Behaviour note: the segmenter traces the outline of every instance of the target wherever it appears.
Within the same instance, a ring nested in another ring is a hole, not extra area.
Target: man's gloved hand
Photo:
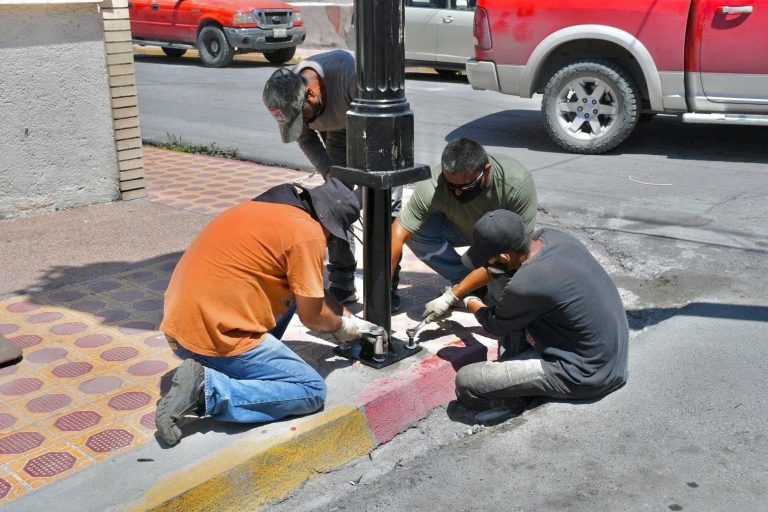
[[[365,333],[378,331],[381,328],[375,324],[355,316],[341,316],[341,327],[333,333],[334,338],[340,343],[351,341],[360,337]]]
[[[463,303],[454,294],[449,286],[444,293],[439,297],[427,303],[422,318],[428,322],[432,322],[445,317],[449,312],[451,308],[456,307]]]

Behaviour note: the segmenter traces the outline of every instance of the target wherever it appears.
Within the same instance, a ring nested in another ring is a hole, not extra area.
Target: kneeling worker
[[[313,413],[321,408],[326,396],[326,386],[322,377],[280,340],[295,310],[304,326],[321,333],[331,333],[338,342],[350,341],[378,326],[351,315],[338,316],[342,309],[334,299],[326,300],[323,282],[323,263],[328,241],[336,239],[348,243],[349,227],[359,218],[360,208],[354,193],[336,179],[331,179],[313,190],[286,184],[274,187],[253,200],[226,210],[211,222],[185,252],[174,271],[165,295],[164,318],[161,327],[173,351],[184,360],[174,375],[171,389],[158,403],[156,424],[160,437],[172,446],[182,437],[178,422],[186,415],[210,416],[218,420],[245,423],[271,422],[289,416]]]
[[[456,378],[457,397],[465,406],[486,412],[477,414],[478,421],[491,420],[523,412],[526,397],[538,396],[565,399],[591,399],[606,395],[622,386],[627,381],[628,327],[625,312],[617,289],[604,269],[577,239],[561,231],[545,228],[528,237],[522,217],[507,210],[497,210],[485,214],[474,227],[471,247],[467,255],[475,267],[485,267],[490,274],[511,276],[504,287],[500,301],[489,308],[478,298],[468,295],[462,301],[486,331],[502,337],[499,361],[470,364],[459,371]]]

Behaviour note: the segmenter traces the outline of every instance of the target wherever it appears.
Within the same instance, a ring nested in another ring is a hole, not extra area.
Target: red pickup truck
[[[305,32],[299,8],[274,0],[132,0],[128,2],[132,36],[135,44],[161,47],[165,54],[173,58],[181,57],[188,49],[196,48],[204,65],[212,67],[223,67],[229,65],[236,53],[261,52],[269,62],[284,63],[291,59],[295,53],[297,45],[305,40]]]
[[[681,114],[684,122],[762,125],[768,127],[768,0],[479,0],[474,18],[475,58],[468,61],[466,67],[470,84],[476,89],[492,90],[528,98],[535,93],[543,93],[542,111],[547,132],[557,144],[571,152],[594,154],[605,152],[617,146],[632,132],[640,117],[661,113]]]

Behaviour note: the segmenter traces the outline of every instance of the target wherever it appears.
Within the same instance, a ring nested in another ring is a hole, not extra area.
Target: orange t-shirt
[[[288,307],[294,296],[324,297],[323,264],[326,247],[326,241],[321,225],[306,212],[294,206],[254,201],[248,201],[224,212],[210,223],[184,253],[173,273],[165,295],[164,312],[161,330],[192,352],[210,356],[235,356],[251,350],[258,345]]]

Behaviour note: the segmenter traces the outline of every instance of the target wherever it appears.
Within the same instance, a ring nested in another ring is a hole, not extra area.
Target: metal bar
[[[391,298],[390,294],[391,284],[390,264],[391,252],[391,189],[374,189],[365,187],[363,198],[364,209],[363,288],[363,302],[364,318],[382,327],[389,333],[391,329]]]

